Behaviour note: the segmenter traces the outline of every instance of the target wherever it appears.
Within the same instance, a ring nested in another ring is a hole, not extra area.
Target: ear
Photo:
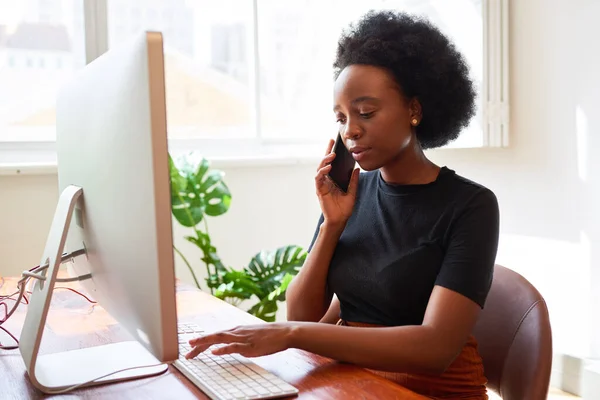
[[[417,126],[421,121],[423,116],[422,113],[422,107],[418,99],[419,98],[413,97],[409,102],[408,106],[409,110],[410,120],[416,119],[418,121]]]

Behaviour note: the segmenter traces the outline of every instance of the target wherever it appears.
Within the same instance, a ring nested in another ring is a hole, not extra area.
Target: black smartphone
[[[340,134],[338,134],[334,144],[333,151],[336,155],[331,164],[332,166],[328,174],[331,179],[345,194],[348,190],[352,173],[355,167],[355,161],[351,153],[347,149],[344,144]]]

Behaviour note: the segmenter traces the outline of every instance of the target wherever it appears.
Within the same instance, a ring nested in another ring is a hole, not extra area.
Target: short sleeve
[[[307,252],[310,252],[315,243],[319,233],[321,225],[322,225],[324,221],[324,217],[323,214],[321,214],[318,221],[313,237],[308,248]]]
[[[483,308],[491,286],[499,239],[499,209],[497,199],[493,192],[484,188],[473,197],[454,221],[450,230],[445,257],[435,284],[460,293],[475,302]]]

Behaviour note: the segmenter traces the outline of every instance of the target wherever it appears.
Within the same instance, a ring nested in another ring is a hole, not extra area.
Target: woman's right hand
[[[319,165],[315,179],[316,192],[318,197],[325,222],[335,225],[344,225],[352,214],[355,202],[358,184],[359,172],[359,168],[354,169],[350,182],[347,193],[345,193],[329,178],[328,174],[331,168],[331,163],[335,157],[335,153],[331,152],[335,141],[330,140],[326,154]]]

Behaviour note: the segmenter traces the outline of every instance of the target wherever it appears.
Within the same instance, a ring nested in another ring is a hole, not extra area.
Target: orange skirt
[[[370,371],[395,382],[417,393],[432,399],[488,400],[486,384],[487,380],[484,373],[483,363],[477,348],[477,343],[474,337],[470,336],[461,353],[442,375],[434,375],[390,372],[375,370]],[[360,327],[378,327],[378,325],[350,322],[341,320],[336,324],[340,325]]]

